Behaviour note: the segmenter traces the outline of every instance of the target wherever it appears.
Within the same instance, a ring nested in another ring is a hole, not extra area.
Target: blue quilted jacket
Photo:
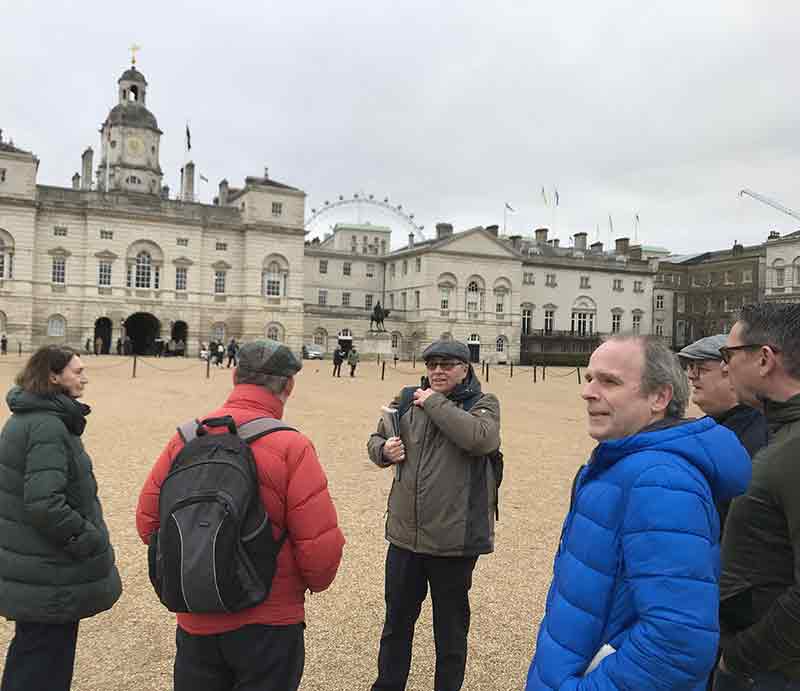
[[[554,574],[525,691],[557,690],[582,691],[703,690],[715,660],[718,640],[719,519],[714,502],[727,500],[746,491],[752,470],[749,456],[731,431],[707,417],[599,444],[578,476],[554,564]],[[605,658],[595,670],[582,676],[602,645],[609,644],[617,651]]]

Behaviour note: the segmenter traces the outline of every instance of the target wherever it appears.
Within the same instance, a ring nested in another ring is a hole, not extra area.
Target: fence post
[[[513,378],[513,372],[514,368],[513,361],[511,361],[510,364],[510,378]]]
[[[385,361],[380,364],[382,364],[381,371],[381,380],[383,381],[385,378],[385,369],[386,365]]]
[[[210,378],[210,371],[211,357],[209,352],[209,355],[206,360],[207,367],[206,368],[206,379]]]
[[[415,369],[416,365],[416,355],[415,350],[412,354],[412,369]]]
[[[489,364],[487,361],[485,367],[486,368],[485,377],[487,384],[489,383]]]
[[[533,369],[533,382],[536,383],[537,383],[537,366],[534,362]]]
[[[543,364],[542,371],[542,378],[544,382],[546,379],[546,366],[547,365]]]
[[[581,379],[580,368],[578,367],[576,367],[577,377],[578,384],[581,385]]]
[[[134,353],[133,359],[132,378],[136,378],[137,362],[137,355],[138,354]]]
[[[22,351],[22,345],[20,341],[18,344],[18,355],[20,355],[21,357]]]

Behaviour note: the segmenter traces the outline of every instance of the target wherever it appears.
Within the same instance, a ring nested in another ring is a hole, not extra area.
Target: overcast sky
[[[190,121],[193,159],[211,184],[199,183],[200,198],[209,202],[223,176],[234,186],[269,166],[270,176],[307,191],[307,209],[361,191],[402,204],[431,235],[437,221],[451,221],[457,229],[503,222],[506,201],[518,212],[507,216],[508,230],[529,235],[534,227],[549,226],[565,246],[571,233],[583,231],[608,243],[610,213],[616,236],[633,236],[635,213],[640,217],[639,240],[684,253],[761,242],[772,228],[784,233],[800,229],[800,222],[736,193],[745,186],[800,211],[800,3],[795,0],[672,0],[665,2],[606,0],[508,2],[387,0],[355,2],[262,0],[121,3],[75,2],[3,3],[0,19],[0,129],[20,147],[40,157],[39,183],[68,186],[86,145],[99,151],[99,127],[118,98],[116,80],[130,62],[130,44],[142,45],[137,64],[149,82],[147,104],[162,128],[161,161],[166,183],[176,190],[184,154],[184,126]],[[408,231],[398,223],[397,244]]]

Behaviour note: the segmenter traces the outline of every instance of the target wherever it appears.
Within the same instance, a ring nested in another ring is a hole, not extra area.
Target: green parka
[[[437,556],[471,556],[493,552],[494,546],[494,524],[497,495],[494,471],[486,456],[500,447],[500,408],[498,399],[492,394],[480,394],[480,384],[470,369],[468,378],[449,395],[434,393],[425,402],[423,407],[411,405],[400,420],[400,435],[405,447],[406,460],[396,466],[388,503],[386,539],[396,546],[415,552]],[[375,433],[369,439],[367,446],[370,459],[382,468],[390,466],[381,454],[388,435],[381,420]],[[481,396],[468,412],[463,409],[463,401],[477,394]],[[395,407],[400,403],[402,393],[390,404]]]
[[[6,399],[12,414],[0,434],[0,616],[24,622],[65,623],[89,617],[112,607],[121,595],[122,586],[99,501],[91,461],[79,438],[85,427],[89,407],[65,395],[37,396],[14,386]]]

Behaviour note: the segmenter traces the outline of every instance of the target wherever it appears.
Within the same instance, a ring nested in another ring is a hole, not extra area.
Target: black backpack
[[[504,457],[502,451],[498,449],[486,455],[486,460],[491,464],[495,480],[496,494],[495,517],[499,521],[499,489],[503,480],[504,462]],[[413,396],[418,387],[412,386],[402,388],[400,397],[400,401],[397,407],[399,420],[403,415],[413,404]],[[469,411],[482,396],[481,392],[478,392],[462,401],[462,410]],[[423,381],[420,386],[425,386],[427,382]]]
[[[280,421],[269,418],[258,418],[242,425],[238,430],[231,416],[187,422],[177,429],[186,443],[174,460],[160,490],[159,501],[160,529],[150,537],[148,556],[150,580],[163,605],[172,612],[212,613],[235,612],[257,605],[268,597],[276,567],[277,556],[286,537],[286,532],[275,541],[271,525],[260,497],[256,465],[249,443],[278,430],[295,430]],[[208,434],[208,428],[227,427],[227,432]]]

